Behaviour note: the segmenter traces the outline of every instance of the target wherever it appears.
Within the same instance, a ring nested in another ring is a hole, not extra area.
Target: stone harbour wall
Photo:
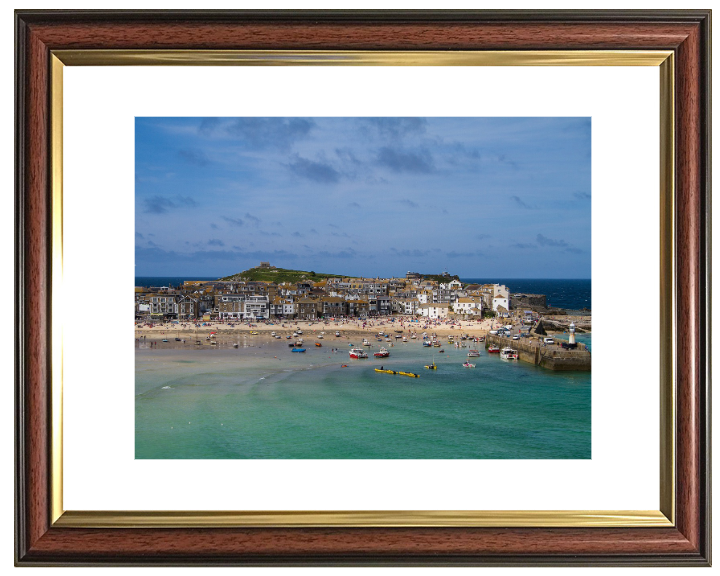
[[[574,350],[565,350],[558,344],[544,346],[537,341],[513,340],[511,338],[494,335],[487,335],[485,342],[486,350],[490,344],[496,344],[501,348],[510,347],[518,351],[519,360],[549,369],[561,371],[591,371],[591,354],[583,344],[578,344],[578,348]]]

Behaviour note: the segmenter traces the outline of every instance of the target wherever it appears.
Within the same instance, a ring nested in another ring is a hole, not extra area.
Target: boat
[[[195,344],[198,345],[202,345],[202,342],[200,340],[196,340]]]
[[[437,366],[433,361],[433,363],[429,365],[425,365],[424,368],[427,369],[433,370],[437,370]]]
[[[162,342],[168,343],[167,342],[169,341],[165,338],[161,340],[163,341]]]
[[[213,340],[213,341],[210,342],[211,345],[217,345],[217,342]]]
[[[252,331],[251,330],[250,335],[258,335],[258,332],[256,331]]]
[[[470,357],[478,357],[481,355],[479,350],[475,349],[470,349],[468,352],[467,356]]]
[[[350,358],[358,359],[367,358],[369,358],[367,354],[363,349],[359,348],[354,348],[350,350],[349,354]]]
[[[307,350],[303,348],[294,348],[290,351],[298,353],[303,353]]]
[[[275,337],[276,336],[276,332],[274,331],[272,331],[271,334],[271,336]]]
[[[428,341],[423,341],[423,346],[426,347],[430,347],[433,345]]]
[[[321,334],[320,334],[316,337],[319,339],[323,339],[323,335]]]
[[[415,339],[418,337],[414,334],[412,334],[411,337],[411,339]]]
[[[315,345],[317,347],[322,347],[322,344],[318,342],[316,342]]]
[[[375,371],[380,373],[384,373],[396,375],[401,375],[416,378],[420,377],[419,376],[419,375],[412,373],[398,371],[379,369],[376,368]]]
[[[471,362],[466,361],[462,366],[468,368],[475,368],[475,364],[469,363]]]
[[[296,330],[297,334],[301,334],[304,332],[300,329]]]
[[[492,345],[488,347],[488,353],[499,353],[500,351],[500,350],[499,346],[493,345]]]
[[[286,338],[287,339],[291,339],[292,337],[291,335],[287,335]]]
[[[233,346],[234,348],[238,348],[239,346],[239,344],[238,343],[234,343]]]
[[[336,337],[340,337],[340,335],[341,335],[339,331],[336,331],[335,334]]]
[[[403,342],[407,342],[408,340],[409,339],[405,336],[403,336],[402,339]]]
[[[512,360],[517,360],[518,358],[518,352],[515,350],[511,348],[507,347],[508,348],[503,348],[500,353],[500,357],[503,359]]]
[[[478,343],[479,342],[483,342],[485,341],[485,337],[483,336],[481,336],[477,338]]]
[[[441,349],[437,352],[439,353],[443,353],[445,352],[444,349]]]
[[[435,347],[440,347],[441,345],[439,341],[434,341],[432,345]]]
[[[370,342],[366,339],[364,337],[362,344],[364,346],[371,346]]]
[[[288,346],[292,348],[296,347],[295,343],[289,343]]]
[[[387,357],[390,355],[388,350],[384,347],[382,347],[379,352],[374,353],[374,357],[382,358],[383,357]]]

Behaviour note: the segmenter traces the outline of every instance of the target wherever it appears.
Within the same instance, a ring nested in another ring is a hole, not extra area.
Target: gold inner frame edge
[[[674,80],[673,51],[594,50],[584,51],[315,51],[149,50],[57,50],[51,52],[50,108],[51,112],[50,142],[52,215],[52,245],[51,390],[51,523],[56,526],[85,528],[156,527],[459,527],[668,527],[675,525],[675,474],[675,369],[673,360],[676,349],[675,320],[675,229]],[[660,241],[661,278],[660,287],[660,502],[658,511],[493,510],[475,511],[170,511],[65,511],[63,507],[62,450],[62,316],[60,311],[62,276],[62,71],[64,66],[250,66],[254,65],[419,66],[660,66],[660,200],[661,204]]]

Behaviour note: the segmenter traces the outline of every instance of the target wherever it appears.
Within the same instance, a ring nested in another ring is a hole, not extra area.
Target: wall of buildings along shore
[[[512,340],[511,338],[488,334],[485,341],[486,350],[492,343],[502,348],[509,347],[518,351],[519,360],[549,369],[560,371],[591,371],[591,354],[583,344],[578,344],[578,348],[574,350],[565,350],[556,346],[544,347],[536,342],[531,343],[523,340]]]

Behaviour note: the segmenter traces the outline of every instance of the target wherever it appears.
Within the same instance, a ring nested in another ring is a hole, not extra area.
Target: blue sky
[[[461,277],[546,278],[591,278],[591,120],[584,118],[136,118],[136,276],[224,276],[252,267],[264,259],[279,267],[362,276],[399,276],[411,271],[438,273],[446,270]]]

